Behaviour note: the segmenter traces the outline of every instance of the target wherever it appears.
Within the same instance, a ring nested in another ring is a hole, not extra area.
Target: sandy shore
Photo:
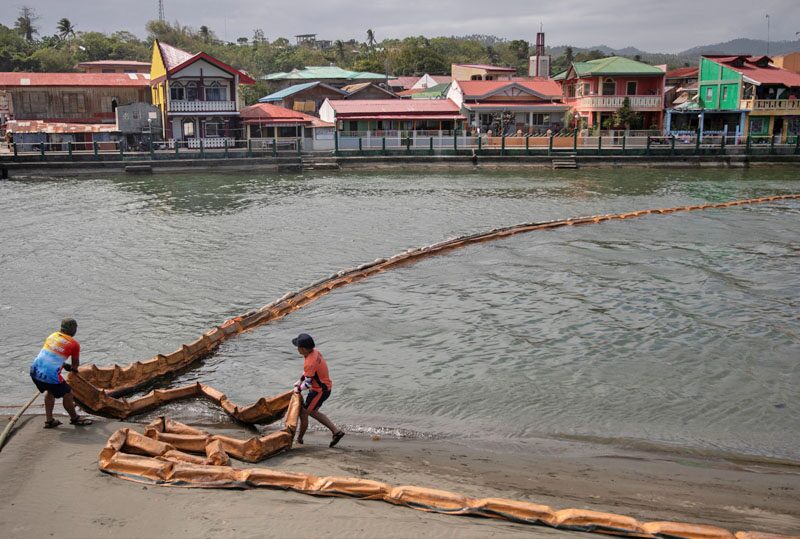
[[[666,453],[637,451],[577,442],[545,440],[508,450],[468,447],[445,440],[428,441],[347,436],[338,449],[328,449],[326,434],[315,432],[307,434],[306,445],[262,463],[261,466],[320,474],[372,478],[397,485],[410,484],[446,489],[472,496],[500,496],[547,504],[555,508],[577,507],[630,515],[643,520],[675,520],[716,525],[735,530],[743,529],[786,534],[800,534],[800,466],[714,459]],[[96,458],[111,432],[129,424],[101,420],[86,429],[65,425],[53,430],[42,430],[42,416],[25,416],[0,456],[0,527],[3,537],[110,537],[117,539],[132,537],[476,537],[554,537],[587,535],[484,519],[431,514],[378,502],[316,497],[289,492],[265,490],[209,490],[157,487],[122,480],[98,471]],[[224,433],[247,437],[246,431],[228,426]],[[215,433],[224,429],[207,427]]]

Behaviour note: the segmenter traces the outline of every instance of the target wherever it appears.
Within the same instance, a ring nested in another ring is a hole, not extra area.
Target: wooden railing
[[[758,111],[783,110],[800,112],[800,100],[796,99],[746,99],[740,101],[740,108],[745,110]]]

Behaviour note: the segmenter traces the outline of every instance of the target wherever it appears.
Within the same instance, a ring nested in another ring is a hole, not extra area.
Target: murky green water
[[[334,420],[359,428],[513,443],[561,434],[642,440],[678,446],[800,459],[800,316],[800,202],[781,203],[669,215],[527,234],[469,248],[381,275],[336,292],[285,319],[226,343],[215,356],[170,383],[203,380],[242,404],[289,388],[302,367],[288,340],[301,330],[313,333],[330,365],[336,388],[325,408]],[[84,362],[125,363],[175,349],[213,325],[338,270],[453,236],[520,222],[800,192],[800,172],[795,167],[751,170],[586,170],[563,174],[545,171],[332,173],[325,175],[211,174],[0,183],[0,337],[5,346],[0,358],[0,404],[20,403],[34,391],[26,370],[44,338],[64,315],[77,317]],[[178,417],[217,414],[201,403],[172,405]]]

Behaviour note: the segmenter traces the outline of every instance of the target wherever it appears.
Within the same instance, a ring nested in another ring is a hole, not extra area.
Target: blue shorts
[[[64,381],[57,384],[54,384],[43,382],[31,376],[32,381],[33,381],[40,393],[48,392],[56,398],[62,398],[71,391],[69,385]]]

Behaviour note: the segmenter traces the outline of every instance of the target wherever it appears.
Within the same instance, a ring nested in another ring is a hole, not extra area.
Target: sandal
[[[92,424],[93,422],[94,421],[88,418],[78,416],[78,417],[74,418],[70,420],[70,424],[80,426],[87,426]]]
[[[48,429],[56,428],[57,427],[62,424],[62,422],[56,419],[52,419],[50,420],[46,420],[43,428]]]
[[[345,433],[343,431],[339,431],[333,435],[331,442],[329,443],[329,447],[332,448],[336,446],[340,440],[344,437]]]

